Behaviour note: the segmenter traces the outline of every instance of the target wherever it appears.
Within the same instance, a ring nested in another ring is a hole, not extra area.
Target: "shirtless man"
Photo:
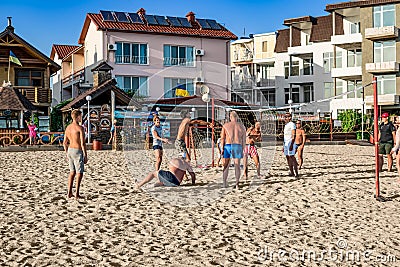
[[[76,199],[82,198],[79,193],[81,181],[83,177],[84,165],[88,161],[85,140],[85,133],[83,128],[80,124],[82,120],[82,112],[79,110],[73,110],[71,114],[73,121],[65,130],[64,140],[63,144],[69,163],[70,172],[68,178],[68,191],[67,195],[69,199],[73,196],[72,192],[73,182],[76,176],[76,193],[75,195]]]
[[[180,114],[182,118],[182,121],[179,127],[178,131],[177,138],[175,141],[175,148],[180,152],[178,153],[183,153],[183,158],[186,158],[187,161],[190,162],[190,156],[187,149],[185,140],[186,134],[187,136],[190,120],[190,113],[186,110],[182,110]]]
[[[223,147],[223,159],[224,157],[223,166],[223,187],[227,187],[227,180],[230,162],[230,158],[234,159],[235,170],[236,184],[236,189],[239,189],[240,167],[240,159],[243,158],[243,149],[245,144],[246,138],[246,130],[244,126],[238,121],[238,114],[234,111],[230,111],[230,122],[225,123],[222,128],[221,137],[221,147]]]
[[[135,184],[137,189],[138,189],[145,184],[149,182],[156,177],[157,181],[156,186],[169,186],[171,187],[180,185],[187,170],[191,177],[192,183],[194,186],[196,177],[194,172],[189,163],[179,158],[172,158],[169,164],[169,171],[161,170],[150,172],[147,177],[140,182]]]
[[[255,125],[249,128],[246,133],[246,146],[244,150],[244,157],[243,161],[244,169],[244,174],[243,174],[246,180],[247,180],[248,176],[248,167],[247,160],[249,154],[252,159],[253,159],[256,166],[257,172],[258,177],[260,177],[260,170],[259,157],[256,145],[256,142],[260,142],[262,141],[261,136],[261,126],[260,122],[256,122]]]
[[[300,120],[297,120],[296,123],[296,130],[295,141],[298,157],[299,161],[298,162],[299,166],[298,169],[300,170],[302,166],[303,162],[303,153],[306,137],[306,135],[304,129],[302,128],[302,124]]]

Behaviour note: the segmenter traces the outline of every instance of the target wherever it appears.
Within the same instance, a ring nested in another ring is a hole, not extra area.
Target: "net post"
[[[212,111],[211,118],[212,137],[212,155],[212,167],[215,167],[215,162],[214,153],[215,147],[214,142],[215,138],[214,123],[214,111],[215,113],[214,104],[214,98],[211,98]]]
[[[374,109],[374,135],[375,155],[375,186],[376,191],[375,196],[378,201],[380,198],[380,192],[379,171],[379,149],[378,130],[379,132],[378,125],[378,100],[377,83],[377,79],[375,76],[373,79]]]

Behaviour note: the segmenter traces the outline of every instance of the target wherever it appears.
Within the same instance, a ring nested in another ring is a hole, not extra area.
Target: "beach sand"
[[[68,166],[63,151],[0,153],[0,266],[244,266],[320,266],[355,265],[348,252],[360,253],[356,266],[382,266],[381,261],[400,260],[400,236],[398,227],[400,214],[400,185],[397,181],[397,173],[384,171],[381,175],[381,193],[391,200],[383,203],[375,200],[374,148],[370,146],[331,146],[305,146],[304,167],[300,172],[301,176],[298,180],[288,176],[288,169],[280,147],[275,148],[276,153],[268,178],[261,181],[243,182],[239,191],[221,189],[222,168],[195,168],[199,185],[191,186],[187,181],[181,188],[161,188],[144,187],[149,192],[136,192],[133,185],[134,179],[142,179],[153,166],[152,159],[148,161],[149,152],[133,151],[127,165],[123,152],[113,151],[89,151],[89,158],[81,189],[86,199],[78,201],[66,198]],[[184,202],[185,208],[175,205],[186,198],[195,198],[199,198],[192,202]],[[316,253],[309,261],[305,253],[305,261],[300,261],[304,251]],[[386,266],[399,266],[395,261]],[[329,251],[334,249],[339,251],[329,255]],[[211,197],[204,191],[213,191]],[[269,165],[261,158],[263,166]]]

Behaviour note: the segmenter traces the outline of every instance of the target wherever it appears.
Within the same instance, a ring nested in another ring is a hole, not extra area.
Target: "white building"
[[[60,46],[53,45],[52,58],[61,62],[62,69],[54,80],[54,86],[55,96],[64,100],[68,98],[74,98],[93,84],[93,76],[90,70],[100,62],[105,62],[113,68],[112,75],[117,81],[119,87],[135,97],[150,100],[175,97],[177,88],[186,90],[190,96],[199,94],[198,86],[205,83],[210,89],[211,96],[216,98],[230,100],[230,75],[228,67],[229,61],[229,44],[231,40],[238,39],[235,35],[213,19],[198,19],[193,12],[189,12],[185,17],[174,17],[155,15],[150,15],[142,8],[136,13],[108,11],[101,11],[97,14],[91,13],[87,14],[79,40],[79,47],[67,46],[68,53],[59,54]]]

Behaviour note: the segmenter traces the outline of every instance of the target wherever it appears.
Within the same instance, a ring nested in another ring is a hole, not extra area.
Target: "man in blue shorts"
[[[290,176],[294,176],[297,178],[299,177],[298,170],[298,165],[297,161],[295,157],[297,147],[295,143],[296,130],[296,126],[295,125],[292,121],[292,117],[290,113],[286,113],[285,116],[285,120],[286,124],[284,128],[284,154],[286,157],[289,167],[290,172],[289,173]]]
[[[234,111],[230,111],[230,122],[225,123],[222,128],[221,137],[221,147],[224,147],[222,152],[224,160],[223,165],[223,187],[227,187],[227,180],[230,162],[230,158],[234,159],[235,170],[236,184],[236,189],[239,189],[240,167],[240,159],[243,158],[243,149],[245,145],[246,137],[246,128],[237,120],[239,119],[237,113]]]

